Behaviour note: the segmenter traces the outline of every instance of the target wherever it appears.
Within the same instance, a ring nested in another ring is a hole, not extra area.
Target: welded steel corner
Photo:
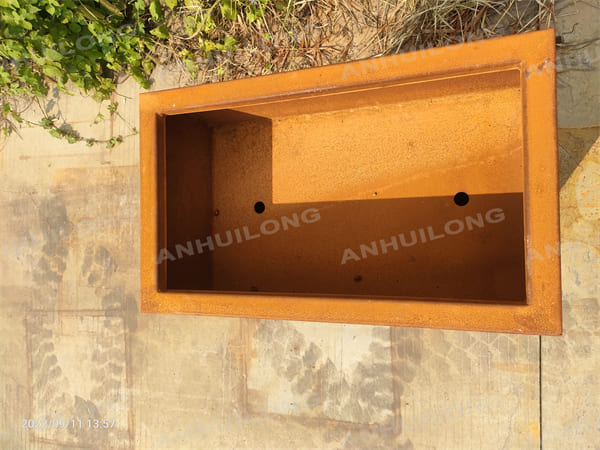
[[[553,29],[537,32],[236,81],[142,94],[140,98],[141,132],[141,308],[143,312],[215,315],[541,334],[561,334],[561,302],[555,85],[555,41]]]

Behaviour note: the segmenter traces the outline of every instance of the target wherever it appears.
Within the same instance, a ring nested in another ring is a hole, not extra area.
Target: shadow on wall
[[[592,127],[588,128],[563,128],[558,130],[559,174],[559,183],[561,189],[575,170],[584,159],[594,144],[600,136],[600,127]]]

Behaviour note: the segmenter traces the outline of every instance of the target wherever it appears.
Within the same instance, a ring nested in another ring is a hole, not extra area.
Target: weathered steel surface
[[[391,325],[539,334],[561,334],[561,314],[554,46],[552,30],[232,82],[143,94],[140,98],[141,150],[141,271],[142,311]]]

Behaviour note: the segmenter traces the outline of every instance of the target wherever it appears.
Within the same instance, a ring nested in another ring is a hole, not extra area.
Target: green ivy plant
[[[42,108],[43,120],[36,122],[24,120],[15,100],[22,97],[43,98],[48,94],[50,87],[55,86],[67,93],[70,85],[101,101],[109,99],[116,88],[115,83],[119,73],[124,72],[132,77],[144,88],[150,88],[149,77],[157,63],[155,56],[157,47],[176,53],[193,77],[197,74],[196,55],[208,56],[215,52],[235,51],[237,40],[226,30],[241,17],[249,25],[263,18],[269,0],[0,0],[0,130],[6,134],[17,129],[16,124],[42,127],[55,137],[71,143],[84,141],[89,145],[99,142],[79,136],[76,132],[57,125],[55,117],[47,116]],[[177,30],[184,29],[186,46],[169,47],[172,37],[170,27],[175,21]],[[122,141],[122,136],[104,142],[110,149]]]
[[[11,100],[19,96],[45,97],[51,84],[66,92],[68,82],[100,101],[109,99],[115,88],[116,75],[122,71],[130,75],[144,88],[151,86],[148,78],[156,64],[151,54],[157,41],[168,37],[162,3],[158,0],[93,0],[0,0],[0,106],[3,116],[1,124],[5,134],[12,130],[9,118],[18,123],[25,122]],[[51,135],[74,143],[83,139],[55,126],[52,118],[45,117],[41,122],[34,124],[48,129]],[[174,9],[178,0],[166,0],[164,5]],[[113,147],[117,142],[109,142]]]
[[[217,52],[232,52],[236,50],[238,42],[231,34],[223,31],[240,18],[250,26],[264,17],[269,0],[179,0],[183,28],[187,37],[185,39],[197,42],[197,49],[202,56],[207,57]],[[195,61],[195,54],[188,48],[183,48],[178,54],[182,59],[191,75],[196,76],[197,68]]]

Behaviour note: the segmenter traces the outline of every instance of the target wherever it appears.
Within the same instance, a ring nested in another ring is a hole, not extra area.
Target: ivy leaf
[[[163,14],[161,5],[159,0],[151,0],[149,8],[151,15],[155,22],[159,21],[163,18]]]
[[[2,85],[9,84],[11,80],[10,74],[2,69],[1,65],[0,67],[0,86]]]
[[[195,16],[189,15],[191,16],[186,16],[184,19],[184,26],[185,30],[188,35],[193,35],[196,31],[198,26],[198,22]]]
[[[107,143],[107,148],[110,149],[114,148],[117,144],[121,143],[123,139],[122,138],[121,136],[117,136],[119,137],[114,137],[110,139]]]
[[[14,8],[18,8],[19,6],[18,0],[0,0],[0,7]]]
[[[52,65],[47,64],[42,67],[44,74],[51,78],[56,79],[54,80],[60,81],[62,78],[63,74],[61,70],[57,67]]]
[[[2,21],[8,25],[12,25],[16,27],[20,27],[28,30],[32,30],[33,26],[29,21],[25,20],[24,15],[14,10],[10,14],[6,13],[2,13]]]
[[[155,66],[154,62],[151,59],[147,58],[143,60],[142,67],[143,69],[145,74],[150,75],[152,72]]]
[[[25,31],[26,30],[22,27],[13,25],[14,24],[9,24],[6,28],[5,37],[10,39],[11,38],[17,38],[23,35]]]
[[[82,28],[78,23],[72,22],[68,24],[69,29],[73,32],[77,34],[78,32],[79,34],[82,29]]]
[[[177,0],[165,0],[165,4],[171,9],[174,9],[177,5]]]
[[[169,33],[168,29],[165,25],[161,25],[157,27],[150,31],[150,35],[151,34],[159,38],[166,39],[170,38],[169,37]]]
[[[185,58],[184,60],[186,67],[190,73],[194,78],[198,71],[198,69],[194,61],[195,60],[193,60],[189,58]]]
[[[230,0],[223,0],[222,4],[220,5],[221,13],[222,14],[224,18],[231,20],[235,20],[237,16],[237,12],[235,6],[235,4]]]
[[[44,49],[44,56],[51,61],[58,61],[62,59],[63,58],[62,54],[57,51],[49,47]]]
[[[149,89],[150,85],[150,83],[139,69],[135,69],[131,71],[131,74],[135,81],[144,89]]]
[[[233,51],[236,49],[236,45],[237,43],[236,39],[230,36],[226,36],[224,40],[224,44],[225,48],[229,51]]]
[[[137,0],[134,4],[134,8],[137,14],[143,14],[145,11],[145,4],[144,0]]]
[[[58,128],[54,128],[49,131],[50,135],[58,139],[62,139],[63,135],[61,131],[62,130],[56,129]]]

